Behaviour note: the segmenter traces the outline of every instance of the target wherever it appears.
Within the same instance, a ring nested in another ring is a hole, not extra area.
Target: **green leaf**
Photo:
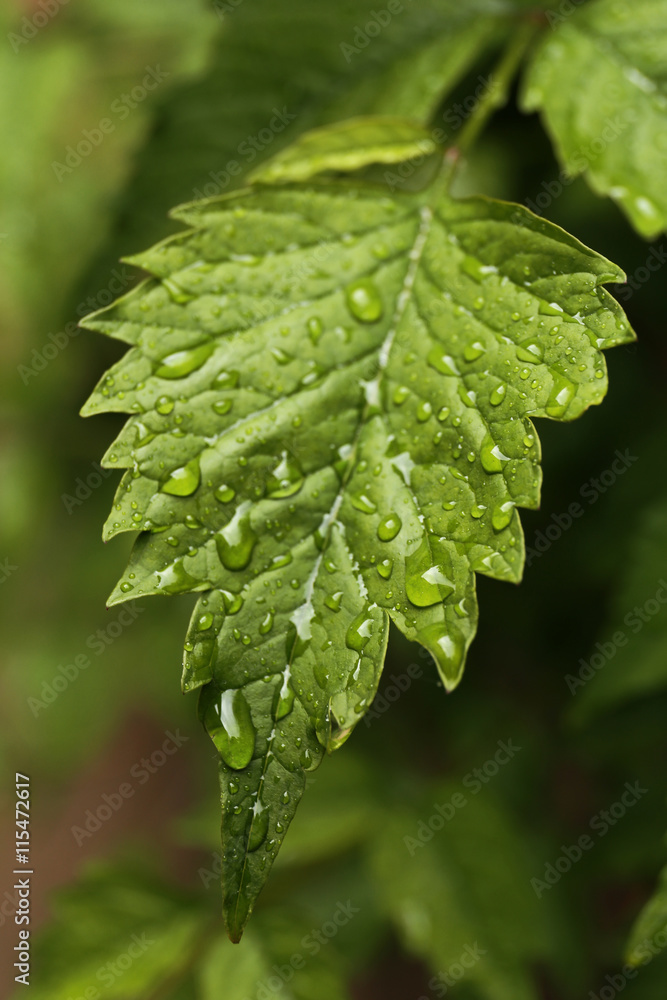
[[[171,889],[136,868],[98,864],[90,866],[79,883],[59,892],[53,904],[54,920],[41,935],[36,945],[35,964],[40,973],[31,984],[31,994],[37,1000],[67,1000],[72,997],[103,994],[111,1000],[130,1000],[151,995],[158,986],[184,975],[192,955],[205,939],[213,924],[212,916],[192,897],[178,890]]]
[[[426,960],[434,972],[446,975],[449,968],[465,966],[465,982],[474,985],[474,995],[489,1000],[536,1000],[537,996],[529,966],[552,955],[549,900],[538,900],[531,886],[525,834],[519,832],[486,790],[474,799],[457,784],[435,784],[416,806],[399,809],[381,834],[372,853],[377,890],[408,950]],[[440,988],[448,981],[442,978]]]
[[[293,144],[250,175],[249,181],[271,183],[303,181],[326,171],[352,171],[374,163],[394,163],[432,154],[437,150],[436,143],[425,129],[409,119],[387,116],[368,116],[348,120],[305,133]]]
[[[667,224],[667,126],[665,112],[667,105],[667,0],[594,0],[570,16],[551,12],[553,28],[536,54],[527,76],[523,97],[524,110],[541,110],[561,161],[572,176],[583,173],[594,191],[616,199],[640,234],[650,238],[659,234]]]
[[[290,0],[286,4],[269,0],[256,0],[238,5],[226,21],[208,73],[195,82],[174,89],[166,99],[150,142],[138,158],[137,173],[127,194],[117,242],[108,255],[108,271],[115,266],[118,256],[165,234],[164,215],[174,204],[199,197],[225,193],[242,184],[247,172],[291,142],[303,131],[347,118],[370,114],[404,116],[425,124],[431,120],[444,96],[458,83],[488,49],[501,45],[513,26],[513,14],[522,6],[499,0],[412,0],[377,33],[377,4],[363,0]],[[455,136],[462,117],[448,109],[433,123]],[[476,80],[473,91],[485,83]]]
[[[656,953],[663,950],[667,941],[667,866],[661,872],[659,886],[640,914],[632,929],[626,951],[626,959],[632,966],[640,966],[651,960]]]
[[[523,538],[515,507],[536,507],[540,486],[539,446],[531,416],[572,419],[605,395],[607,374],[601,350],[632,338],[621,309],[600,284],[624,279],[619,269],[556,227],[515,205],[478,198],[457,202],[433,192],[390,197],[374,187],[323,186],[250,189],[229,197],[183,207],[175,214],[192,228],[132,259],[154,276],[85,324],[133,346],[101,382],[83,413],[114,411],[132,414],[103,463],[126,470],[104,536],[141,529],[128,570],[110,598],[110,604],[150,594],[201,592],[185,642],[183,689],[200,689],[200,715],[221,756],[224,910],[232,937],[238,938],[294,814],[309,771],[345,741],[372,701],[384,658],[389,621],[432,652],[447,690],[457,685],[477,620],[475,573],[517,582],[523,566]]]

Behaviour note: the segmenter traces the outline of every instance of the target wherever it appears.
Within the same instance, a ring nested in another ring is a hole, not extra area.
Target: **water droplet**
[[[542,362],[544,357],[544,349],[541,343],[536,339],[524,341],[516,347],[516,354],[518,359],[524,362],[529,362],[535,364]]]
[[[242,691],[238,689],[231,689],[221,692],[208,683],[201,691],[199,706],[199,715],[208,733],[221,756],[227,765],[237,770],[245,768],[250,762],[254,750],[256,733],[253,725],[249,706]]]
[[[120,589],[123,593],[127,593],[133,589],[133,585],[128,582],[124,582],[120,585]]]
[[[389,513],[379,524],[377,530],[378,538],[382,541],[391,541],[399,532],[402,526],[402,522],[399,516],[394,513]]]
[[[480,357],[486,352],[486,348],[484,344],[479,341],[475,341],[465,346],[464,351],[464,357],[466,361],[471,362],[478,359]]]
[[[323,325],[321,319],[316,316],[308,318],[307,323],[307,327],[308,335],[315,346],[323,333]]]
[[[441,373],[446,375],[453,376],[460,374],[455,361],[452,357],[444,352],[443,348],[435,346],[429,352],[427,358],[429,365]]]
[[[431,550],[437,544],[435,539],[429,544],[429,538],[424,538],[417,550],[407,557],[405,565],[405,575],[406,593],[412,604],[418,607],[427,607],[441,602],[455,590],[451,579],[452,573],[450,558],[442,546],[436,560]]]
[[[421,630],[418,634],[418,641],[424,645],[434,657],[446,688],[450,691],[459,680],[465,652],[465,645],[462,637],[453,634],[450,628],[443,623],[434,623]]]
[[[249,513],[250,501],[245,501],[237,509],[231,521],[215,535],[216,546],[221,563],[229,570],[235,571],[244,569],[250,561],[251,556],[258,539],[251,526]]]
[[[235,497],[235,490],[231,487],[225,484],[223,484],[215,489],[214,494],[215,499],[224,504],[228,503]]]
[[[546,403],[545,410],[548,415],[555,418],[559,418],[564,416],[575,394],[575,387],[568,379],[556,372],[552,372],[553,384],[552,388]]]
[[[471,509],[471,516],[476,519],[482,518],[487,509],[486,505],[480,504],[475,504]]]
[[[243,598],[240,594],[225,590],[222,590],[221,593],[225,610],[228,615],[233,615],[239,612],[243,605]]]
[[[223,370],[216,376],[213,382],[213,387],[217,389],[227,390],[235,388],[238,383],[239,377],[239,372],[236,370]]]
[[[337,613],[340,611],[342,604],[343,592],[340,591],[327,596],[324,601],[325,605],[331,610]]]
[[[199,459],[193,458],[191,462],[177,469],[173,469],[162,483],[160,488],[163,493],[168,493],[176,497],[188,497],[196,490],[199,485],[200,474],[199,467]]]
[[[292,496],[300,490],[304,481],[303,472],[295,458],[285,450],[281,455],[280,461],[272,471],[266,485],[267,496],[276,500]]]
[[[371,279],[361,279],[348,285],[345,292],[347,306],[354,317],[363,322],[369,323],[378,321],[382,317],[383,311],[382,300],[376,285]]]
[[[495,531],[500,531],[508,526],[512,519],[514,507],[515,505],[513,501],[508,501],[495,507],[492,513],[492,526]]]
[[[346,645],[357,653],[361,653],[367,644],[372,634],[374,621],[370,614],[369,608],[365,608],[360,614],[355,617],[348,628],[346,635]]]
[[[501,383],[492,390],[490,397],[490,401],[493,406],[497,406],[501,404],[506,395],[507,387],[505,384]]]
[[[207,612],[201,615],[197,621],[197,631],[206,631],[212,627],[214,619],[212,613]]]
[[[171,299],[178,304],[185,304],[193,300],[195,296],[185,290],[173,279],[167,277],[162,279],[162,285],[167,291]]]
[[[273,347],[271,351],[272,356],[279,365],[284,366],[294,359],[292,356],[281,348],[279,347]]]
[[[200,585],[201,581],[195,580],[184,568],[182,559],[179,559],[162,571],[157,573],[158,588],[165,593],[172,594],[184,593],[195,589]]]
[[[398,406],[402,405],[405,401],[410,395],[410,389],[405,386],[398,386],[395,390],[393,396],[393,400],[394,404]]]
[[[249,832],[247,848],[248,852],[253,852],[258,849],[265,840],[268,831],[269,817],[269,812],[265,807],[258,811],[255,807],[253,811]]]
[[[264,635],[269,633],[273,627],[274,621],[274,615],[272,612],[268,612],[262,621],[259,626],[259,630],[260,634]]]
[[[472,256],[466,255],[461,262],[460,266],[462,270],[476,281],[480,283],[489,276],[498,272],[498,268],[492,265],[485,265],[480,261]]]
[[[485,439],[480,452],[480,457],[483,468],[488,473],[497,473],[502,471],[505,462],[509,461],[509,457],[504,454],[490,436]]]
[[[288,666],[284,676],[282,687],[278,690],[276,706],[274,714],[275,720],[278,721],[286,717],[292,710],[295,699],[295,692],[289,683],[290,673]]]
[[[418,421],[422,423],[426,421],[431,417],[432,413],[432,406],[427,400],[419,404],[416,415]]]
[[[216,414],[221,415],[225,415],[231,410],[232,406],[232,400],[228,399],[218,400],[212,404],[212,408]]]
[[[393,560],[388,558],[383,560],[378,564],[377,569],[380,576],[384,579],[390,579],[393,569]]]
[[[359,493],[351,496],[351,503],[354,508],[364,513],[369,514],[375,513],[377,509],[376,504],[365,494]]]
[[[554,302],[550,303],[540,300],[538,308],[540,314],[552,316],[563,316],[563,309],[559,304]]]
[[[168,355],[162,359],[161,364],[155,372],[158,377],[170,379],[182,378],[201,367],[211,354],[214,346],[210,341],[193,348],[180,351]]]
[[[157,400],[155,406],[157,412],[162,415],[167,415],[173,411],[174,407],[174,402],[172,398],[166,395],[162,395]]]

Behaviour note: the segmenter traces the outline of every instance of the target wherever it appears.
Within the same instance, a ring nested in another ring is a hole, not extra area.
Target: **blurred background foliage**
[[[219,1000],[343,998],[388,1000],[440,996],[467,947],[484,951],[454,992],[462,1000],[575,1000],[618,976],[629,934],[666,861],[667,609],[655,599],[667,571],[666,377],[664,281],[667,245],[640,240],[614,205],[593,195],[582,181],[560,186],[557,164],[537,118],[520,115],[512,104],[498,115],[459,176],[459,188],[536,204],[554,221],[621,265],[632,280],[617,291],[639,336],[638,344],[609,352],[610,392],[604,404],[573,425],[540,424],[545,470],[542,510],[522,514],[530,556],[524,583],[518,588],[479,579],[481,625],[460,690],[446,697],[428,657],[393,634],[377,707],[347,746],[315,774],[242,945],[226,942],[219,917],[217,780],[211,745],[196,721],[194,700],[179,695],[180,653],[191,600],[148,601],[129,619],[103,608],[128,554],[123,539],[104,551],[98,538],[116,485],[95,466],[119,426],[111,417],[82,422],[77,414],[91,387],[121,349],[69,326],[132,276],[118,259],[175,230],[167,209],[201,192],[275,106],[296,116],[246,170],[309,128],[362,111],[419,109],[437,120],[438,87],[427,82],[440,54],[430,47],[441,4],[424,2],[357,61],[340,60],[339,40],[352,35],[364,4],[315,5],[303,0],[208,4],[178,0],[80,0],[63,5],[28,38],[39,3],[9,0],[0,11],[0,111],[4,140],[0,166],[0,306],[3,327],[0,444],[0,546],[4,668],[0,704],[4,821],[3,991],[10,995],[15,930],[11,916],[12,776],[16,769],[31,776],[35,927],[43,927],[35,956],[33,996],[61,1000],[83,996]],[[530,883],[622,795],[626,781],[648,790],[539,900]],[[663,995],[667,963],[658,956],[623,985],[628,1000],[652,1000]],[[106,116],[115,126],[79,165],[64,173],[53,166]],[[522,748],[476,793],[465,776],[494,758],[501,739]],[[85,818],[128,781],[133,793],[91,832]],[[123,117],[117,109],[151,68],[164,79]],[[427,840],[434,804],[449,803],[458,792],[467,804]],[[473,92],[482,64],[469,67],[443,108]],[[666,906],[657,898],[638,930],[664,927]],[[634,458],[622,475],[609,474],[618,451]],[[418,59],[420,88],[397,85]],[[166,733],[175,733],[183,749],[159,756]],[[133,935],[153,942],[126,964]],[[585,668],[591,678],[572,692],[566,680]],[[568,507],[577,501],[584,512],[565,528]],[[492,48],[504,40],[501,24],[485,44]]]

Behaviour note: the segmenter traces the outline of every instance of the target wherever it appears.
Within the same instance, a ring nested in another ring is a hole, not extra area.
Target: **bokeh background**
[[[545,215],[621,265],[632,281],[616,290],[638,334],[638,344],[609,352],[610,392],[606,402],[572,425],[540,424],[545,473],[542,509],[522,515],[531,562],[520,588],[479,579],[481,625],[460,690],[446,697],[429,658],[393,633],[380,695],[371,719],[315,775],[242,945],[227,944],[219,921],[217,779],[213,748],[196,720],[195,701],[179,694],[181,649],[192,602],[188,597],[146,600],[129,615],[104,605],[130,549],[125,535],[105,549],[99,535],[117,484],[96,465],[120,425],[113,416],[82,421],[78,408],[121,348],[72,324],[135,279],[121,258],[176,230],[167,209],[197,195],[274,107],[288,106],[296,118],[258,158],[272,154],[306,128],[344,114],[346,81],[335,79],[320,50],[309,53],[299,74],[290,73],[299,40],[280,39],[281,60],[267,57],[278,40],[267,2],[210,4],[180,0],[55,0],[45,23],[32,0],[6,0],[0,13],[0,310],[1,320],[0,499],[1,733],[0,946],[2,996],[13,993],[13,772],[30,775],[32,795],[34,996],[75,1000],[92,984],[101,997],[232,999],[301,997],[405,1000],[444,995],[441,977],[476,942],[485,952],[453,992],[464,1000],[566,1000],[599,991],[622,968],[625,941],[666,860],[667,613],[656,597],[667,574],[667,518],[665,285],[667,241],[643,242],[612,203],[595,197],[581,179],[562,188],[552,150],[537,118],[521,116],[512,105],[499,113],[461,174],[460,188],[545,206]],[[626,781],[647,790],[561,879],[539,897],[530,883],[622,795]],[[663,997],[667,963],[658,956],[623,987],[630,1000]],[[500,739],[522,748],[475,792],[465,775],[495,759]],[[444,829],[427,828],[435,806],[460,792],[468,803]],[[113,126],[78,164],[66,151],[106,117]],[[157,943],[119,972],[107,970],[146,929]],[[593,679],[572,693],[567,680],[596,654],[603,660]],[[128,783],[132,793],[90,821]],[[287,977],[292,956],[302,954],[305,966]],[[337,908],[350,900],[354,913],[345,919]],[[620,629],[627,635],[623,647],[609,642]],[[566,524],[572,502],[583,512]],[[459,85],[468,94],[478,71]]]

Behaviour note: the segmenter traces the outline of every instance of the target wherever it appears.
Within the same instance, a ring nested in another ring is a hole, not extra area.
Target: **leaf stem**
[[[435,196],[435,200],[450,187],[457,167],[463,157],[471,148],[493,114],[507,103],[511,86],[518,69],[529,45],[542,26],[534,17],[522,22],[508,43],[490,77],[490,84],[478,100],[474,109],[461,129],[456,144],[447,148],[444,154],[441,172],[431,189]]]

